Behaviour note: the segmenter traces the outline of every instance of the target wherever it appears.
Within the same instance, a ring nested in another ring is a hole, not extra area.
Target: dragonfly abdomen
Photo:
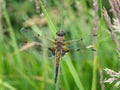
[[[56,50],[56,64],[55,77],[55,84],[57,81],[58,74],[59,72],[59,68],[60,60],[61,52],[59,51],[57,52]]]

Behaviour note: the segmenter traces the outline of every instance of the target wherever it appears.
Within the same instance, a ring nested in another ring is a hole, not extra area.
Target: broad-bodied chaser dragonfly
[[[55,81],[54,81],[56,84],[59,70],[60,58],[64,56],[67,52],[74,51],[72,49],[68,48],[66,48],[66,45],[68,45],[74,42],[79,42],[83,40],[83,39],[76,40],[74,41],[75,40],[65,41],[65,32],[61,30],[57,32],[56,35],[56,39],[53,41],[49,41],[53,43],[53,46],[51,47],[46,47],[44,46],[39,42],[26,43],[22,45],[24,46],[21,47],[21,50],[25,50],[27,46],[27,48],[28,48],[35,45],[40,45],[42,47],[43,46],[43,48],[47,48],[50,52],[51,51],[53,56],[55,56],[56,62],[55,77]],[[31,33],[27,30],[26,29],[26,28],[22,28],[21,31],[23,34],[27,32],[28,34]],[[95,48],[94,50],[92,45],[89,46],[85,48],[91,48],[92,46],[92,50],[95,51]],[[79,48],[77,49],[76,50],[76,51],[80,51],[80,48]]]

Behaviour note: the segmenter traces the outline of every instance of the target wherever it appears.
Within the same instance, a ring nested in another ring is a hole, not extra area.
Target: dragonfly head
[[[65,32],[63,31],[59,31],[55,34],[60,37],[64,37],[65,36]]]

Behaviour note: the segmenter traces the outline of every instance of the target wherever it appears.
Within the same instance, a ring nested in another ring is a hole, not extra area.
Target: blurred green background
[[[41,4],[40,15],[36,9],[36,5],[34,0],[1,0],[0,3],[0,90],[101,90],[100,78],[101,78],[100,74],[100,70],[102,70],[102,76],[103,76],[102,80],[109,77],[103,69],[107,67],[117,71],[120,69],[119,59],[115,49],[115,46],[107,30],[108,30],[107,26],[106,26],[102,12],[102,7],[105,6],[109,12],[110,8],[109,3],[105,0],[99,0],[98,2],[99,8],[98,13],[95,13],[93,6],[93,1],[91,0],[52,0],[44,0]],[[80,45],[73,44],[72,48],[77,48],[85,45],[90,45],[94,40],[92,36],[94,24],[95,16],[97,14],[99,15],[98,36],[95,42],[96,49],[96,53],[90,50],[83,49],[81,52],[74,52],[68,53],[63,57],[61,59],[60,67],[59,76],[57,84],[54,84],[55,61],[55,57],[47,55],[46,51],[40,54],[36,49],[29,50],[28,52],[24,51],[17,52],[20,48],[19,46],[21,42],[26,41],[31,41],[32,35],[28,36],[29,38],[24,37],[20,32],[21,27],[28,27],[40,34],[45,36],[54,40],[56,36],[55,37],[56,32],[60,29],[64,30],[66,33],[66,37],[65,35],[66,40],[76,40],[81,38],[85,38],[85,42]],[[104,83],[105,90],[120,90],[112,84]],[[44,13],[46,15],[41,15]],[[40,5],[40,0],[39,3]]]

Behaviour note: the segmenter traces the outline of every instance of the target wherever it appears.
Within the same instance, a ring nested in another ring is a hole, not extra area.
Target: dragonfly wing
[[[48,49],[53,47],[49,47],[41,44],[42,43],[36,42],[23,42],[23,44],[22,42],[18,51],[20,52],[24,51],[28,53],[35,52],[33,51],[37,52],[36,51],[40,54],[41,54],[42,56],[44,51],[48,57],[51,57],[53,55],[53,51],[52,51]]]
[[[20,31],[21,33],[24,37],[26,41],[24,41],[19,44],[20,50],[21,51],[25,51],[30,53],[31,49],[32,49],[33,52],[33,49],[39,52],[40,53],[42,53],[43,49],[47,51],[48,52],[49,52],[48,48],[50,48],[47,46],[51,45],[51,43],[50,45],[51,41],[45,38],[41,37],[39,33],[35,33],[32,29],[28,28],[21,28]],[[42,43],[44,42],[43,41],[48,43],[46,45]]]
[[[41,33],[36,32],[38,33],[34,32],[35,31],[29,28],[21,28],[20,31],[25,38],[32,41],[42,41],[43,40],[50,43],[54,43],[54,40],[52,40],[48,37],[50,36],[42,35],[41,34]]]
[[[31,30],[28,28],[22,28],[21,27],[20,32],[27,40],[33,40],[35,37],[35,33]]]
[[[40,45],[42,48],[47,48],[49,46],[49,47],[52,47],[54,43],[54,41],[50,39],[49,38],[47,35],[41,35],[40,33],[36,33],[32,29],[29,28],[21,28],[20,31],[24,37],[24,36],[25,40],[28,40],[24,42],[34,42],[35,43],[35,45],[32,46],[38,46],[38,45],[36,45],[36,44],[38,44],[38,41]],[[21,45],[24,45],[23,41],[20,45],[20,47]],[[37,43],[35,43],[36,41]],[[41,35],[41,36],[40,36]]]
[[[93,44],[94,39],[92,38],[95,36],[87,36],[89,37],[82,38],[75,40],[66,41],[65,44],[68,49],[70,53],[70,54],[74,56],[74,54],[80,54],[78,53],[82,54],[89,54],[94,52],[92,51],[96,51],[94,43]],[[75,53],[76,51],[77,53]]]

